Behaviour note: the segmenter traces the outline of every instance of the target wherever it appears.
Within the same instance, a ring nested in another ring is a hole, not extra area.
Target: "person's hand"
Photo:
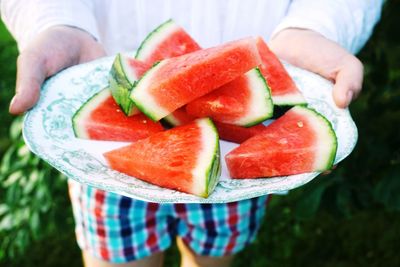
[[[291,28],[280,31],[270,42],[269,45],[272,51],[280,58],[294,65],[318,74],[334,82],[333,94],[333,98],[337,106],[341,108],[347,107],[353,99],[357,97],[361,91],[363,78],[363,65],[356,57],[352,55],[336,43],[327,39],[318,33],[308,30]]]
[[[20,114],[33,107],[40,97],[40,87],[46,78],[69,66],[85,62],[104,56],[105,52],[102,46],[89,34],[79,29],[66,26],[54,26],[44,31],[40,34],[22,51],[18,58],[17,65],[16,93],[11,102],[9,110],[11,114]]]

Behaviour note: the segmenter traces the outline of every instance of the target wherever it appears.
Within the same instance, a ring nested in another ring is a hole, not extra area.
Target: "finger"
[[[333,98],[337,106],[341,108],[345,108],[358,96],[360,92],[362,87],[363,75],[363,67],[361,62],[355,57],[351,56],[348,60],[346,60],[337,74],[335,78],[335,84],[333,90]]]
[[[9,111],[12,114],[20,114],[24,112],[30,108],[38,101],[40,93],[40,88],[42,84],[46,77],[46,73],[45,60],[44,56],[39,53],[26,51],[28,52],[22,52],[18,58],[17,65],[17,76],[16,93],[10,104]]]
[[[83,63],[97,59],[105,56],[106,54],[106,52],[102,46],[96,43],[94,44],[93,44],[89,50],[90,51],[85,51],[81,56],[79,60],[79,63]]]

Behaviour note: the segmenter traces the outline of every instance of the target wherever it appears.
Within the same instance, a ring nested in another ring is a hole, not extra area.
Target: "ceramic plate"
[[[104,58],[99,60],[69,68],[52,77],[46,81],[42,88],[41,97],[36,106],[26,114],[24,121],[23,134],[25,141],[31,151],[67,176],[79,182],[105,190],[143,200],[162,203],[178,203],[187,202],[218,203],[235,201],[272,193],[278,193],[293,189],[307,183],[320,173],[309,173],[276,178],[235,180],[229,178],[224,159],[225,154],[237,146],[237,144],[221,141],[222,176],[214,192],[206,199],[152,185],[137,179],[112,170],[107,165],[101,153],[127,144],[125,143],[82,140],[75,138],[73,133],[71,119],[76,110],[89,98],[107,85],[107,76],[114,58]],[[338,109],[332,101],[332,83],[313,73],[285,64],[287,69],[304,95],[310,106],[325,116],[332,124],[338,138],[338,148],[335,164],[344,159],[353,149],[357,140],[357,129],[347,109]]]

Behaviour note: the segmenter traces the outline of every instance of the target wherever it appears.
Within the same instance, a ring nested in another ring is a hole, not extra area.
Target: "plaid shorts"
[[[241,250],[255,238],[265,211],[267,200],[266,196],[241,201],[222,204],[161,204],[146,202],[107,192],[69,180],[69,189],[76,225],[77,242],[81,249],[102,260],[115,263],[122,263],[140,259],[165,250],[170,246],[173,239],[178,235],[196,254],[211,256],[221,256],[234,254]]]

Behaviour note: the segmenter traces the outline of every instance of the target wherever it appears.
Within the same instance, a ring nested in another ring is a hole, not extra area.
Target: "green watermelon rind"
[[[100,100],[104,100],[111,95],[109,88],[110,87],[106,87],[98,92],[92,96],[82,105],[80,107],[74,114],[72,117],[72,127],[75,137],[80,138],[87,139],[89,138],[85,132],[84,134],[84,129],[83,127],[79,125],[81,120],[85,120],[85,116],[86,116],[92,112],[90,111],[92,111],[98,107],[99,101]]]
[[[255,71],[260,82],[261,81],[264,85],[265,93],[265,103],[266,103],[268,107],[267,106],[268,111],[266,113],[262,114],[261,114],[257,117],[251,120],[251,122],[239,126],[248,127],[250,127],[260,123],[272,117],[273,116],[274,108],[274,103],[273,105],[271,90],[266,80],[258,67],[250,71]]]
[[[159,36],[164,34],[166,29],[169,29],[172,25],[172,27],[177,25],[175,23],[172,19],[170,19],[160,25],[147,35],[147,36],[142,42],[136,52],[135,59],[142,60],[144,60],[143,55],[143,53],[144,49],[152,44],[153,40]]]
[[[155,63],[135,84],[132,89],[129,97],[137,108],[148,117],[152,120],[156,122],[158,121],[169,114],[169,113],[164,116],[160,116],[160,113],[166,113],[164,112],[154,112],[154,110],[152,110],[152,107],[158,108],[159,110],[162,109],[158,104],[154,103],[150,106],[148,101],[151,101],[151,96],[149,95],[145,96],[146,100],[142,99],[143,101],[139,100],[141,99],[136,99],[135,92],[137,91],[137,87],[143,83],[155,72],[163,65],[163,63],[167,61],[169,59],[167,59]]]
[[[164,121],[169,125],[175,127],[175,126],[179,126],[181,125],[175,117],[174,116],[172,112],[171,114],[170,114],[162,119]]]
[[[137,114],[138,110],[133,102],[129,97],[132,89],[135,83],[134,81],[130,81],[129,77],[124,69],[122,62],[122,56],[119,52],[115,58],[109,74],[109,84],[112,96],[116,102],[121,108],[121,109],[127,116],[131,116]]]
[[[308,103],[307,102],[303,95],[300,93],[298,93],[294,96],[298,99],[296,100],[291,100],[292,95],[281,96],[282,100],[277,100],[276,101],[277,97],[272,96],[272,98],[274,105],[279,106],[307,106]],[[275,101],[274,99],[275,97]]]
[[[332,125],[330,121],[324,116],[314,109],[309,107],[306,107],[302,105],[298,105],[294,108],[301,109],[302,109],[312,113],[320,122],[326,126],[327,127],[323,130],[326,130],[329,137],[331,137],[332,145],[330,149],[330,152],[328,158],[327,156],[326,164],[315,170],[316,171],[323,171],[331,169],[334,163],[336,156],[338,144],[337,137]]]
[[[214,124],[211,119],[207,118],[207,124],[209,124],[215,134],[215,146],[213,156],[210,164],[206,171],[206,191],[204,195],[204,197],[208,197],[213,191],[217,184],[220,176],[221,174],[221,166],[219,136],[216,128]]]

